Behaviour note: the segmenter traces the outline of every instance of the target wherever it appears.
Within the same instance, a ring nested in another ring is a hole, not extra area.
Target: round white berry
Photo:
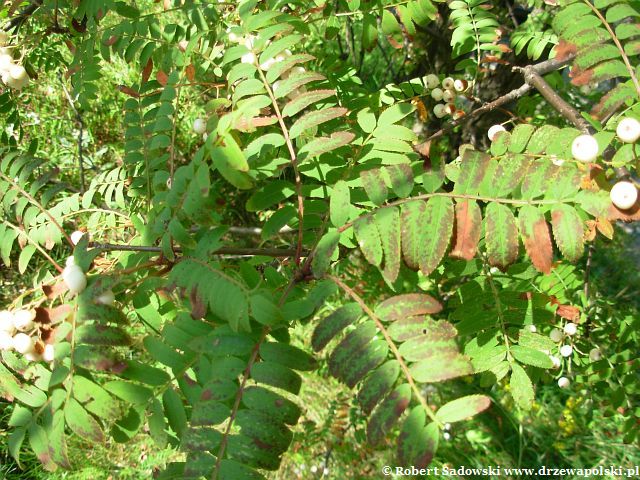
[[[270,58],[261,64],[260,65],[261,70],[266,71],[267,71],[278,61],[274,58]]]
[[[243,39],[239,36],[236,34],[232,32],[230,32],[228,37],[230,42],[239,43],[241,43]]]
[[[0,70],[4,71],[8,73],[8,72],[10,68],[13,64],[13,58],[11,55],[7,54],[1,54],[0,57]]]
[[[446,111],[446,106],[443,104],[438,104],[434,105],[433,111],[434,115],[438,118],[441,118],[445,116],[447,112]]]
[[[566,335],[571,336],[575,335],[577,331],[577,326],[575,323],[569,322],[564,327],[564,331]]]
[[[200,118],[196,118],[193,123],[193,131],[197,134],[204,134],[206,131],[206,122],[204,119]]]
[[[325,476],[329,475],[329,469],[325,467],[323,470],[323,475]]]
[[[593,136],[584,134],[577,137],[572,144],[572,156],[577,160],[586,163],[591,162],[597,158],[599,149],[597,141]]]
[[[490,141],[494,141],[495,138],[498,133],[506,130],[504,126],[497,124],[490,127],[487,134]]]
[[[442,100],[443,96],[443,90],[439,88],[434,88],[431,92],[431,94],[432,98],[436,101],[438,101]]]
[[[619,209],[624,210],[631,208],[635,205],[638,197],[638,192],[634,184],[628,181],[620,181],[614,185],[610,193],[610,198],[613,204]]]
[[[21,309],[14,312],[13,319],[14,325],[17,330],[22,331],[27,331],[32,329],[34,325],[35,312],[27,310]]]
[[[560,348],[560,352],[561,356],[566,357],[568,357],[572,355],[573,349],[571,345],[564,345]]]
[[[634,118],[627,117],[620,121],[617,127],[616,131],[618,138],[622,141],[626,143],[633,143],[637,141],[640,137],[640,122]]]
[[[10,75],[13,79],[21,81],[28,77],[26,70],[22,65],[15,64],[10,66],[9,73]]]
[[[43,360],[47,362],[52,362],[54,359],[54,346],[50,344],[46,344],[44,348],[42,355]]]
[[[113,305],[115,301],[115,296],[112,290],[106,290],[99,295],[95,298],[95,302],[99,304],[108,305]]]
[[[549,357],[553,365],[553,368],[559,368],[561,365],[561,361],[558,357],[549,355]]]
[[[449,431],[451,428],[451,424],[449,423],[445,423],[444,425],[444,429],[445,431]]]
[[[568,388],[570,385],[570,381],[569,379],[565,377],[562,377],[558,379],[557,383],[560,388]]]
[[[453,89],[454,87],[454,82],[453,78],[449,77],[447,77],[443,79],[442,83],[442,87],[445,89]]]
[[[71,256],[69,256],[66,261],[66,266],[75,265],[75,259],[73,255]]]
[[[0,331],[9,333],[12,336],[15,331],[15,327],[13,317],[13,313],[7,310],[2,310],[4,311],[0,311]]]
[[[12,336],[9,332],[0,330],[0,350],[5,351],[12,350],[14,347],[13,338]]]
[[[74,264],[65,267],[62,274],[63,281],[64,281],[71,294],[76,294],[84,290],[87,284],[86,276],[80,267]]]
[[[550,339],[555,342],[559,342],[562,340],[563,336],[562,332],[559,329],[555,328],[549,334]]]
[[[528,327],[527,327],[529,331],[533,333],[537,332],[537,329],[535,325],[531,324],[532,325],[528,325]]]
[[[442,97],[445,102],[452,102],[456,97],[456,93],[453,91],[448,89],[443,91],[443,95]]]
[[[589,353],[589,358],[592,362],[599,361],[602,357],[601,351],[596,347],[592,349],[591,349]]]
[[[465,91],[468,87],[468,83],[466,80],[462,79],[456,79],[454,82],[454,88],[457,92],[461,92]]]
[[[73,244],[75,245],[79,244],[78,243],[84,235],[85,233],[81,231],[74,231],[70,236],[70,238]]]
[[[449,439],[450,441],[451,437],[450,433],[446,432],[443,433],[443,438],[448,441]]]
[[[17,333],[13,338],[13,343],[14,349],[18,352],[22,354],[31,353],[34,349],[34,343],[33,339],[29,335],[22,333]]]
[[[316,473],[318,469],[317,466],[314,465],[310,467],[311,474],[312,473]]]
[[[439,80],[436,74],[429,74],[424,77],[424,80],[426,84],[427,88],[432,89],[436,88],[439,84]]]

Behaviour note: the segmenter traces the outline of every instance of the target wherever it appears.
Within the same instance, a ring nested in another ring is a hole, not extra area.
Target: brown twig
[[[298,251],[293,249],[271,248],[250,248],[228,247],[223,247],[212,252],[212,255],[230,255],[253,256],[288,257],[294,256]],[[137,252],[158,253],[162,253],[162,248],[158,246],[147,246],[125,245],[106,243],[99,243],[93,242],[89,244],[90,248],[106,251],[124,251]],[[176,254],[182,252],[181,247],[174,247],[173,250]],[[302,257],[306,257],[309,252],[302,251]]]

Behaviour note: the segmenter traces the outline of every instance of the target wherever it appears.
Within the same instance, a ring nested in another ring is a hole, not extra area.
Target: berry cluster
[[[20,90],[28,85],[29,81],[29,77],[24,67],[15,61],[11,53],[11,47],[6,46],[9,39],[6,32],[0,30],[0,77],[3,83],[9,87],[16,90]]]
[[[466,91],[470,84],[464,79],[454,79],[451,77],[444,78],[441,83],[435,74],[429,74],[424,77],[424,83],[431,92],[431,97],[437,102],[443,101],[445,103],[438,103],[434,106],[433,111],[434,115],[438,118],[442,118],[447,115],[452,115],[453,119],[456,120],[464,115],[464,111],[458,109],[454,103],[458,94]]]
[[[54,347],[50,344],[45,344],[40,335],[39,325],[35,322],[36,312],[33,310],[19,309],[12,312],[8,310],[0,311],[0,350],[5,351],[9,351],[14,350],[23,355],[28,361],[43,361],[52,362],[54,358]]]

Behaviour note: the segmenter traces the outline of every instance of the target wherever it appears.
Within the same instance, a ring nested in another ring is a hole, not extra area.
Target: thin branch
[[[472,111],[468,114],[458,120],[452,121],[426,139],[427,142],[440,137],[465,121],[469,119],[485,113],[494,110],[523,96],[531,90],[532,86],[527,82],[521,86],[478,108]],[[523,69],[529,68],[531,72],[535,72],[539,75],[543,75],[563,67],[570,63],[576,56],[572,55],[561,61],[554,59],[547,60],[527,67],[523,67]]]
[[[271,248],[247,248],[223,247],[211,253],[214,255],[229,255],[252,256],[289,257],[296,255],[297,251],[293,249]],[[162,253],[162,248],[158,246],[141,246],[91,242],[88,247],[99,250],[108,251],[122,251],[137,252],[158,253]],[[183,250],[179,247],[174,247],[173,251],[180,254]],[[303,251],[301,256],[304,257],[308,256],[308,251]]]
[[[84,194],[86,190],[85,176],[84,172],[83,155],[83,144],[82,146],[83,138],[84,124],[81,113],[79,111],[75,106],[74,102],[69,93],[61,77],[61,84],[65,95],[76,117],[76,119],[79,125],[78,146],[78,160],[80,179],[81,188],[80,193]]]
[[[394,342],[389,335],[381,320],[368,306],[360,296],[338,278],[331,275],[326,276],[355,301],[359,304],[363,311],[375,322],[377,327],[381,332],[404,373],[408,383],[426,413],[432,420],[438,424],[440,423],[426,401],[422,393],[415,383],[407,365]]]
[[[42,4],[42,0],[35,0],[27,6],[20,12],[10,20],[7,24],[3,30],[8,31],[20,27]]]

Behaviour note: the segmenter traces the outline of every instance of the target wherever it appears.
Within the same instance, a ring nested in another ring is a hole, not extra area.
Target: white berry
[[[443,433],[443,438],[448,441],[449,439],[450,441],[451,437],[450,433],[446,432]]]
[[[95,302],[99,304],[109,305],[113,305],[115,301],[115,296],[112,290],[106,290],[99,295],[95,298]]]
[[[537,330],[536,326],[532,324],[533,325],[528,325],[528,327],[527,327],[529,331],[533,333],[537,332]]]
[[[81,239],[84,235],[84,232],[80,231],[74,231],[70,236],[70,238],[73,244],[76,245],[78,244]]]
[[[597,158],[599,149],[597,141],[593,136],[584,134],[577,137],[572,144],[572,156],[577,160],[586,163],[591,162]]]
[[[66,261],[66,266],[75,265],[75,259],[73,255],[71,256],[69,256]]]
[[[256,59],[255,54],[251,52],[249,52],[241,57],[241,63],[251,64],[255,63]]]
[[[631,208],[635,205],[638,197],[638,192],[634,184],[628,181],[620,181],[614,185],[610,193],[610,198],[613,204],[619,209],[624,210]]]
[[[27,331],[32,329],[34,325],[35,312],[27,310],[21,309],[14,312],[13,319],[14,325],[17,330],[22,331]]]
[[[564,357],[568,357],[572,355],[573,349],[571,345],[563,345],[560,349],[560,354]]]
[[[447,77],[443,79],[442,83],[442,87],[445,89],[450,89],[454,88],[454,82],[453,78],[449,77]]]
[[[15,327],[13,317],[13,313],[7,310],[2,310],[4,311],[0,311],[0,331],[9,333],[11,336],[15,331]]]
[[[439,84],[439,80],[436,74],[430,74],[424,77],[424,79],[426,84],[429,89],[433,89],[437,87]]]
[[[75,294],[79,293],[84,290],[87,284],[86,276],[80,267],[74,264],[65,267],[62,274],[62,277],[70,292],[70,293]]]
[[[549,336],[553,342],[559,342],[561,341],[563,337],[562,332],[558,329],[554,329],[550,332]]]
[[[436,101],[438,101],[442,100],[443,96],[443,90],[439,88],[434,88],[431,92],[431,94],[432,98]]]
[[[564,331],[566,335],[571,336],[575,335],[577,331],[577,326],[575,323],[569,322],[564,327]]]
[[[626,143],[633,143],[637,141],[640,137],[640,122],[634,118],[627,117],[620,121],[617,127],[616,132],[620,140]]]
[[[267,71],[278,61],[274,58],[270,58],[261,64],[260,65],[261,70],[266,71]]]
[[[599,349],[597,347],[592,349],[591,349],[589,353],[589,358],[592,362],[599,361],[602,357],[602,355]]]
[[[433,110],[434,114],[437,118],[441,118],[445,116],[446,114],[446,106],[443,104],[438,103],[434,106]]]
[[[559,368],[561,365],[561,361],[558,357],[549,355],[549,357],[553,365],[553,368]]]
[[[29,352],[25,354],[25,358],[30,361],[33,362],[37,362],[41,361],[43,357],[39,354],[36,352]]]
[[[557,383],[560,388],[568,388],[570,385],[570,381],[569,379],[565,377],[561,377],[558,381]]]
[[[458,79],[454,81],[454,88],[457,92],[461,92],[465,91],[468,87],[468,83],[466,80],[462,79]]]
[[[44,350],[42,354],[42,359],[47,362],[52,362],[54,359],[54,346],[50,344],[46,344],[48,345],[45,345]]]
[[[34,342],[32,338],[28,335],[23,333],[19,333],[13,337],[13,345],[16,351],[22,354],[31,353],[34,349]]]
[[[455,99],[456,95],[457,94],[453,91],[448,89],[446,90],[444,90],[443,95],[442,97],[445,102],[451,102]]]
[[[0,350],[4,351],[11,350],[14,348],[13,338],[12,336],[9,332],[0,330]]]
[[[206,131],[206,122],[204,119],[200,118],[196,118],[193,123],[193,129],[196,134],[204,134]]]
[[[494,141],[496,135],[500,132],[506,131],[505,127],[501,125],[497,124],[489,128],[488,133],[488,137],[490,141]]]

